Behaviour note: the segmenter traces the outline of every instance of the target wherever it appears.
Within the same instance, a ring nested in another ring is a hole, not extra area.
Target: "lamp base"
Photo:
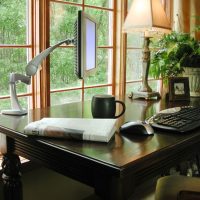
[[[157,92],[152,91],[154,92],[142,92],[138,91],[136,92],[131,92],[129,96],[129,98],[134,98],[132,99],[138,98],[142,98],[147,99],[145,100],[151,99],[156,97],[158,99],[162,98],[161,97],[159,93]]]

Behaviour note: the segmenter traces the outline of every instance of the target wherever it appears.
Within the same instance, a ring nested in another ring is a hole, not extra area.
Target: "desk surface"
[[[56,106],[45,109],[40,109],[30,110],[26,116],[18,117],[12,116],[0,115],[0,131],[11,139],[7,146],[8,150],[13,152],[26,158],[40,163],[65,175],[95,187],[96,192],[102,196],[106,193],[113,193],[111,194],[106,194],[106,198],[111,199],[126,199],[131,193],[134,188],[127,189],[127,186],[138,184],[147,178],[161,173],[166,169],[189,157],[199,150],[200,146],[200,131],[199,129],[187,134],[175,134],[157,131],[153,136],[143,137],[145,136],[133,136],[135,135],[124,136],[117,132],[109,143],[92,142],[57,139],[47,139],[41,138],[33,139],[23,134],[23,129],[29,122],[38,120],[44,117],[91,117],[90,101],[82,103],[75,103]],[[184,102],[168,103],[163,100],[153,101],[134,100],[126,99],[126,114],[118,120],[119,127],[123,122],[133,120],[142,120],[165,108],[181,105],[200,105],[199,99],[193,99],[189,102]],[[116,187],[118,190],[116,194]]]

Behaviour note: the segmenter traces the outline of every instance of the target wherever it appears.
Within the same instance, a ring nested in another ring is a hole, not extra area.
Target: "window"
[[[106,0],[48,0],[44,1],[36,0],[16,0],[15,4],[10,0],[0,1],[0,96],[0,109],[10,108],[9,85],[9,76],[10,72],[25,73],[26,63],[41,51],[63,39],[69,37],[73,37],[73,28],[77,13],[77,10],[81,9],[93,16],[98,22],[98,48],[97,53],[98,58],[97,62],[98,66],[98,70],[95,76],[91,76],[84,80],[79,80],[74,74],[74,49],[73,45],[57,48],[43,64],[41,69],[33,79],[31,87],[24,84],[17,84],[17,91],[21,105],[26,108],[42,107],[76,101],[83,101],[89,99],[96,93],[111,93],[115,94],[115,82],[117,78],[119,69],[115,70],[115,65],[119,65],[120,63],[116,49],[120,47],[121,43],[116,38],[121,38],[119,31],[121,27],[116,21],[117,11],[117,7],[127,3],[130,7],[131,0],[120,1]],[[141,79],[141,60],[137,57],[141,58],[143,41],[140,35],[132,34],[127,34],[126,61],[126,89],[127,93],[138,89]],[[161,0],[169,17],[170,15],[170,1]],[[149,83],[155,91],[158,87],[158,81],[152,79]]]
[[[143,40],[143,33],[135,33],[131,34],[127,34],[126,53],[126,93],[134,92],[138,91],[138,90],[141,85],[142,65],[142,60]],[[158,91],[161,89],[160,86],[160,80],[155,80],[151,77],[149,77],[149,82],[148,82],[150,86],[154,91]],[[163,5],[169,18],[170,18],[170,1],[162,0],[160,1]],[[128,0],[128,6],[127,10],[131,6],[132,0]]]
[[[0,109],[5,109],[10,108],[9,91],[9,76],[10,72],[15,72],[25,74],[25,68],[28,58],[29,52],[31,52],[32,45],[31,44],[28,36],[29,26],[29,21],[31,21],[30,17],[26,8],[29,7],[30,1],[26,0],[16,0],[14,4],[12,0],[7,0],[5,1],[0,1],[0,97],[1,101],[0,105]],[[32,94],[27,89],[28,87],[23,84],[19,84],[16,91],[20,94],[21,98],[19,98],[20,102],[23,107],[27,107],[28,97]]]
[[[0,110],[10,108],[9,84],[9,73],[13,72],[25,74],[25,69],[27,62],[40,52],[50,46],[68,37],[73,37],[73,27],[77,14],[77,10],[81,9],[93,16],[98,21],[98,44],[97,59],[98,70],[95,76],[88,77],[86,80],[79,80],[74,74],[74,49],[73,45],[60,47],[55,50],[45,62],[43,62],[42,67],[32,81],[32,86],[30,87],[22,83],[17,85],[17,92],[21,105],[26,108],[42,107],[75,101],[81,101],[89,99],[96,93],[113,93],[113,61],[115,52],[114,47],[114,41],[115,27],[114,22],[115,8],[114,10],[115,1],[111,0],[48,0],[44,1],[34,0],[16,0],[14,5],[12,0],[0,1],[0,88],[1,86],[0,95]]]
[[[112,83],[113,49],[113,14],[114,12],[112,0],[99,0],[71,1],[52,1],[50,3],[50,44],[52,45],[66,38],[73,38],[74,23],[76,19],[78,10],[83,10],[95,18],[98,24],[97,29],[98,35],[97,42],[98,40],[97,61],[97,71],[95,75],[92,75],[84,80],[79,80],[74,74],[74,50],[73,46],[64,46],[55,50],[51,55],[50,60],[50,89],[51,105],[59,104],[90,99],[96,93],[112,93]]]

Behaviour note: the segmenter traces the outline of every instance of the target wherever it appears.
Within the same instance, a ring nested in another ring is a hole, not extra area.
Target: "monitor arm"
[[[31,81],[31,76],[34,76],[38,70],[39,65],[40,65],[45,58],[55,49],[59,46],[65,43],[67,45],[72,44],[70,43],[74,44],[74,39],[67,39],[58,43],[51,47],[50,47],[43,51],[31,60],[27,65],[25,71],[26,71],[26,75],[24,75],[16,73],[11,73],[9,79],[10,91],[11,101],[11,105],[12,109],[10,110],[2,110],[1,113],[3,114],[12,115],[16,115],[18,116],[27,114],[27,110],[22,109],[21,105],[19,103],[16,91],[16,83],[21,82],[26,83],[24,84],[30,85]]]
[[[39,66],[46,57],[55,49],[61,45],[65,43],[66,45],[73,44],[74,44],[74,39],[68,39],[64,40],[58,43],[53,46],[50,47],[43,51],[31,60],[27,65],[25,71],[26,69],[26,74],[27,76],[31,76],[35,75],[37,71]]]
[[[16,92],[16,83],[18,82],[22,82],[28,85],[29,85],[31,81],[31,77],[16,73],[11,73],[9,79],[10,92],[11,100],[11,105],[12,109],[10,110],[2,110],[1,114],[16,115],[23,115],[27,114],[27,111],[22,109],[22,108],[19,103]]]

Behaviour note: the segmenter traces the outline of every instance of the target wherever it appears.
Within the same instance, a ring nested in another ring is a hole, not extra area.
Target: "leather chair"
[[[158,179],[156,187],[155,198],[155,200],[200,200],[200,178],[195,177],[191,177],[178,175],[172,175],[170,176],[166,176]]]

